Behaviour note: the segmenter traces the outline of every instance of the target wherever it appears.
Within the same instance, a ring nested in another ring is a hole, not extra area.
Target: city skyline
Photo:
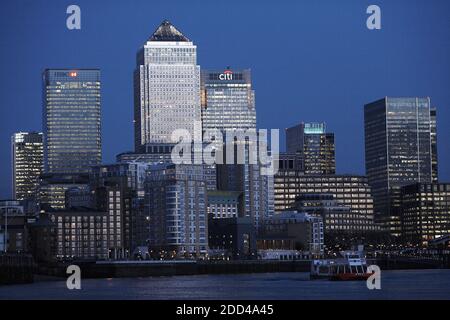
[[[177,26],[186,33],[189,38],[194,40],[199,48],[199,59],[198,63],[202,69],[226,67],[221,65],[223,63],[227,65],[230,64],[232,69],[239,68],[251,68],[254,76],[258,107],[258,127],[265,128],[276,128],[283,129],[302,121],[315,121],[326,122],[331,131],[336,134],[336,158],[337,173],[344,173],[365,174],[363,150],[364,146],[363,116],[363,105],[370,102],[385,96],[430,96],[433,106],[437,108],[438,116],[437,126],[440,139],[438,138],[440,165],[440,181],[448,181],[450,174],[448,166],[448,162],[449,154],[446,146],[445,134],[448,130],[448,125],[445,120],[448,119],[448,112],[446,106],[450,100],[450,96],[445,89],[445,83],[447,83],[448,75],[443,75],[437,71],[442,78],[438,83],[434,82],[431,86],[426,84],[418,79],[411,83],[411,87],[398,84],[387,90],[377,86],[377,89],[371,90],[373,83],[371,79],[367,79],[367,86],[362,93],[350,92],[349,95],[345,95],[331,98],[337,94],[336,89],[330,91],[330,97],[325,97],[314,96],[311,94],[311,88],[315,88],[312,91],[318,90],[321,86],[316,87],[308,82],[304,92],[298,89],[300,93],[300,101],[296,102],[297,95],[289,94],[287,95],[290,100],[281,100],[280,104],[284,106],[285,114],[281,114],[272,107],[270,102],[284,92],[269,79],[270,86],[264,74],[270,71],[274,72],[274,67],[265,65],[261,69],[261,59],[252,54],[243,51],[237,55],[233,54],[227,60],[220,56],[216,57],[209,57],[204,54],[211,50],[215,50],[214,44],[204,44],[205,39],[211,38],[210,32],[202,31],[198,29],[198,24],[182,17],[173,17],[168,9],[169,13],[159,12],[157,16],[146,19],[145,23],[141,23],[146,27],[132,26],[136,33],[133,39],[133,45],[125,51],[135,51],[137,47],[141,47],[147,37],[162,20],[167,17]],[[105,79],[101,79],[105,84],[102,89],[102,97],[105,96],[105,101],[102,102],[103,110],[106,114],[102,120],[102,125],[107,128],[103,131],[102,136],[106,141],[104,149],[104,155],[103,162],[109,163],[114,161],[115,155],[125,151],[132,150],[133,139],[132,136],[132,123],[122,120],[118,123],[117,119],[122,119],[121,114],[130,120],[133,111],[132,102],[132,80],[131,74],[134,67],[128,68],[134,64],[134,56],[121,57],[120,61],[124,61],[124,66],[117,66],[120,72],[122,78],[121,82],[126,83],[126,93],[124,96],[116,94],[115,86],[107,86],[115,78],[111,71],[111,61],[107,60],[100,65],[98,58],[89,59],[89,53],[80,52],[81,60],[71,54],[66,55],[70,58],[65,60],[63,52],[68,53],[64,50],[60,49],[59,55],[55,55],[55,62],[51,63],[46,63],[41,60],[36,61],[30,71],[27,70],[27,75],[34,74],[31,70],[41,69],[39,72],[48,67],[52,67],[56,63],[56,67],[75,67],[79,66],[88,67],[94,66],[106,71]],[[20,118],[22,125],[13,121],[6,123],[2,128],[2,146],[9,143],[9,138],[14,132],[25,131],[41,131],[39,119],[35,119],[34,114],[39,114],[41,109],[40,83],[35,81],[28,83],[29,79],[25,79],[25,84],[29,84],[30,95],[18,98],[20,102],[23,99],[31,101],[25,105],[35,105],[34,109],[29,107],[25,109],[19,102],[15,108],[11,109],[2,108],[2,118],[14,117],[16,113],[26,110],[31,116],[26,119]],[[72,34],[67,30],[62,30],[63,34],[57,34],[63,38],[75,38],[75,43],[82,44],[85,37],[90,37],[86,29],[89,29],[89,14],[86,18],[87,22],[83,26],[82,30],[77,34]],[[11,89],[9,82],[1,81],[6,85],[2,87],[1,102],[7,105],[11,98],[10,95],[14,93],[17,89],[14,85]],[[1,171],[2,180],[7,182],[11,181],[10,174],[9,155],[4,155],[0,162],[4,164]],[[358,38],[361,36],[359,32],[364,32],[364,37],[370,38],[379,44],[384,42],[379,39],[380,35],[373,35],[363,28],[363,23],[358,27],[353,19],[351,25],[358,29]],[[332,105],[334,101],[339,105],[347,105],[347,101],[351,106],[348,110],[339,110],[342,115],[337,115],[333,109],[327,109],[326,104]],[[282,70],[276,70],[275,76],[283,77],[292,80],[297,78],[291,76],[291,71],[286,69]],[[8,198],[11,193],[11,186],[7,184],[1,186],[0,193],[3,198]],[[227,30],[222,30],[223,35],[238,36],[236,27],[229,25]],[[313,79],[321,74],[323,76],[324,72],[316,74],[309,72],[307,65],[302,73],[304,77],[309,77]],[[405,15],[405,13],[400,11],[398,5],[381,4],[399,14]],[[348,112],[360,115],[353,121],[347,122]],[[89,11],[96,6],[81,2],[79,5]],[[242,38],[247,40],[254,45],[258,46],[258,43],[246,37],[244,29]],[[397,82],[409,78],[404,74],[396,77]],[[302,105],[310,103],[313,100],[319,107],[315,105],[311,107],[302,107]],[[303,57],[312,58],[313,52],[306,53],[301,51]],[[450,51],[449,44],[444,42],[444,53]],[[293,84],[305,84],[305,78],[293,82]],[[437,18],[433,25],[434,28],[443,22]],[[383,76],[378,75],[370,68],[368,70],[374,72],[374,76],[380,80]],[[293,64],[295,70],[303,71],[296,68],[303,64],[300,62],[297,64]],[[376,65],[380,63],[369,58],[369,63]],[[386,18],[388,27],[390,22],[393,23],[388,14]],[[346,85],[356,85],[357,81],[348,82],[347,79]],[[345,91],[350,89],[343,84],[340,91]],[[111,103],[117,96],[119,106]],[[444,67],[449,62],[442,62],[447,63],[438,67],[443,70],[449,70]],[[404,21],[411,23],[410,18],[402,16]],[[348,146],[353,146],[355,145],[359,146],[353,150],[349,150]],[[240,5],[244,11],[250,9],[245,5]],[[421,34],[423,38],[419,38],[420,41],[426,41],[425,34]],[[379,32],[382,35],[390,31],[385,31],[387,27]],[[276,58],[282,58],[283,53],[279,52]],[[98,31],[92,30],[94,34],[94,37],[99,35]],[[357,10],[349,6],[345,5],[350,11]],[[361,64],[356,64],[354,69],[361,68]],[[386,36],[392,41],[396,38],[388,35]],[[7,52],[1,52],[6,57],[9,53],[9,48]],[[436,67],[434,63],[432,69],[436,74]],[[268,88],[272,88],[273,84],[276,90],[265,90]],[[364,21],[365,16],[361,14],[360,20]],[[136,46],[134,41],[138,38],[140,39]],[[51,8],[48,14],[55,14]],[[439,43],[438,39],[433,39],[435,44]],[[398,68],[404,72],[401,68],[401,62],[399,62]],[[113,4],[111,9],[119,9]],[[323,27],[316,25],[322,31],[324,31]],[[348,28],[349,25],[344,24],[343,28]],[[273,117],[275,111],[279,117]],[[10,89],[11,93],[6,92],[6,88]],[[118,125],[122,130],[115,130]],[[348,145],[344,145],[346,140],[349,141]],[[347,158],[342,156],[346,154],[350,155]],[[358,103],[350,102],[355,100],[359,101]],[[126,37],[122,37],[124,41],[127,41]],[[283,137],[280,137],[280,141],[284,141]],[[36,24],[39,28],[39,23],[35,21]],[[60,29],[65,29],[63,24]],[[309,95],[309,100],[304,98]],[[438,10],[435,6],[432,10]],[[37,77],[31,76],[30,78],[34,79]],[[359,82],[357,87],[361,89]],[[386,59],[381,57],[382,62]],[[389,86],[385,84],[384,87],[388,88]],[[74,49],[70,44],[68,47]],[[261,42],[262,39],[255,39]],[[102,50],[96,47],[95,50]],[[316,61],[315,66],[320,62]],[[407,79],[410,83],[413,80]],[[353,95],[358,96],[357,100]],[[15,127],[12,132],[12,125]],[[312,6],[307,6],[310,10]],[[313,5],[312,10],[316,10]],[[312,34],[307,34],[308,38]],[[283,40],[283,35],[281,35],[281,40]],[[253,63],[251,57],[255,59]],[[77,59],[80,63],[75,63]],[[312,81],[312,83],[317,83],[317,81]],[[115,108],[110,108],[112,104]],[[8,151],[8,147],[3,149]],[[257,22],[252,20],[253,24]],[[107,46],[103,47],[99,48],[108,48]],[[93,61],[89,64],[87,61]],[[422,89],[413,89],[418,87]],[[280,14],[275,12],[274,15]],[[260,53],[264,56],[263,51]],[[292,86],[289,82],[287,85]],[[127,14],[131,14],[128,10]],[[327,12],[323,14],[331,14]],[[441,82],[441,86],[437,85]],[[314,113],[313,109],[317,109]],[[123,76],[128,74],[128,77]],[[38,97],[39,99],[32,99]]]

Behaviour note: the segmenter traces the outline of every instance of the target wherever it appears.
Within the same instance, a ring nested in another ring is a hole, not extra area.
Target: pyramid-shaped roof
[[[164,41],[189,42],[190,40],[186,37],[178,30],[168,21],[166,20],[165,19],[152,35],[149,39],[149,41]]]

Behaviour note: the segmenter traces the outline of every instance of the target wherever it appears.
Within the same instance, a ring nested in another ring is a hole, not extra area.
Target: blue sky
[[[126,1],[74,0],[70,1],[16,0],[3,0],[0,4],[0,120],[0,198],[11,197],[11,166],[10,135],[16,131],[41,130],[42,96],[41,72],[46,68],[67,68],[98,67],[102,72],[102,112],[103,158],[105,162],[113,162],[116,154],[133,149],[133,85],[132,76],[136,53],[162,20],[168,19],[198,46],[198,62],[202,68],[251,68],[256,96],[257,120],[259,128],[278,128],[282,130],[301,121],[324,121],[336,137],[337,173],[364,174],[363,105],[385,96],[429,96],[438,113],[438,137],[440,180],[450,181],[450,150],[449,146],[450,120],[450,0],[402,0],[282,1],[218,1],[182,0],[163,1],[143,0]],[[371,3],[381,6],[382,30],[369,31],[366,27],[366,9]],[[70,31],[66,27],[66,7],[75,3],[81,7],[81,30]],[[284,133],[280,141],[284,147]]]

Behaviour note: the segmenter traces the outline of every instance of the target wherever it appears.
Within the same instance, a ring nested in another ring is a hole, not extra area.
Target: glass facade
[[[44,91],[43,126],[44,130],[44,170],[48,173],[88,173],[91,166],[101,164],[101,114],[100,73],[99,69],[46,69],[43,75]]]
[[[256,130],[255,92],[252,88],[251,73],[250,69],[236,70],[227,69],[223,70],[204,70],[201,77],[202,89],[202,130],[212,129],[221,130],[225,143],[227,136],[226,131],[247,130]],[[244,147],[238,148],[239,142],[234,143],[234,154],[236,159],[236,154],[242,150],[243,154],[244,164],[217,164],[217,185],[219,190],[242,192],[242,199],[240,200],[238,217],[251,217],[257,230],[264,220],[273,215],[274,210],[273,203],[273,177],[260,175],[260,164],[250,164],[250,152],[257,143],[257,139],[252,137],[246,137],[246,141],[242,143]],[[226,151],[223,156],[226,158]]]
[[[21,132],[13,134],[11,142],[12,148],[13,188],[13,198],[18,200],[33,199],[35,198],[37,190],[37,184],[39,175],[42,174],[43,168],[43,144],[42,133],[32,132]]]
[[[419,182],[430,183],[432,179],[432,119],[429,98],[395,98],[387,97],[375,102],[365,105],[364,111],[365,123],[365,138],[366,172],[373,192],[375,213],[377,218],[385,220],[391,217],[399,217],[400,211],[400,190],[402,186]]]
[[[401,216],[402,230],[402,234],[404,241],[410,244],[417,245],[426,246],[430,241],[450,234],[450,184],[438,183],[428,183],[424,184],[419,183],[402,187],[402,212]]]
[[[256,128],[255,94],[251,83],[251,74],[249,69],[243,70],[233,70],[227,69],[225,70],[203,70],[201,78],[202,88],[202,124],[203,130],[210,129],[218,129],[222,130],[245,129]]]
[[[301,123],[293,127],[286,129],[286,141],[287,153],[292,154],[299,153],[301,156],[303,164],[302,165],[303,169],[306,174],[335,174],[335,151],[334,134],[326,132],[325,123]]]
[[[137,66],[134,73],[135,107],[134,123],[135,127],[135,151],[140,150],[143,145],[155,143],[172,143],[171,136],[176,129],[187,129],[193,138],[194,134],[194,122],[201,124],[200,93],[200,68],[197,64],[196,47],[189,39],[184,36],[168,21],[164,21],[158,28],[137,54]]]

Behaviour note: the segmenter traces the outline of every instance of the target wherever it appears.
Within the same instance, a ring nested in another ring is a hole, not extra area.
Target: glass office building
[[[375,215],[384,222],[391,225],[391,233],[398,235],[400,231],[400,225],[401,187],[407,185],[415,183],[431,183],[433,175],[433,153],[432,140],[436,141],[436,137],[432,138],[433,118],[429,98],[400,98],[386,97],[372,103],[365,105],[364,111],[365,127],[365,150],[366,172],[373,192]],[[437,169],[437,158],[435,166]]]
[[[172,143],[171,136],[176,129],[187,129],[193,138],[194,132],[194,125],[196,121],[199,126],[199,134],[201,134],[200,83],[200,68],[197,64],[196,46],[167,20],[162,23],[138,52],[136,62],[137,66],[134,73],[134,116],[135,138],[135,151],[139,152],[144,145],[151,144]]]
[[[402,214],[401,218],[403,239],[406,243],[424,246],[429,245],[430,241],[446,236],[450,234],[450,183],[417,183],[402,187],[401,191],[402,197]]]
[[[45,69],[43,76],[43,98],[44,158],[44,171],[48,173],[88,173],[91,166],[101,164],[101,114],[100,71],[96,69]]]
[[[303,167],[306,174],[334,174],[336,170],[335,167],[335,151],[334,134],[326,132],[325,123],[301,123],[297,125],[286,129],[286,143],[287,153],[291,154],[298,153],[303,157]]]
[[[210,129],[214,129],[227,130],[256,128],[255,94],[251,83],[251,73],[249,69],[241,70],[232,70],[228,68],[224,70],[203,70],[201,74],[202,94],[202,124],[203,130]]]
[[[250,133],[247,137],[238,137],[247,130],[256,130],[256,120],[255,93],[252,86],[250,69],[233,70],[229,67],[223,70],[204,70],[201,75],[202,101],[202,130],[216,129],[221,131],[224,142],[233,144],[235,159],[234,164],[217,164],[217,186],[219,190],[241,192],[243,196],[240,200],[238,217],[249,217],[254,221],[254,225],[258,229],[266,219],[273,215],[274,211],[273,196],[273,177],[261,175],[261,164],[250,164],[250,151],[257,150],[258,136],[251,137]],[[227,137],[231,137],[226,133],[236,133],[236,137],[246,141],[227,141]],[[243,164],[237,164],[237,152],[243,152],[242,159],[244,159]],[[226,159],[226,149],[223,157]]]
[[[38,178],[43,170],[43,144],[42,133],[34,132],[20,132],[13,134],[11,140],[12,149],[13,195],[14,199],[19,200],[34,199],[36,195]]]

